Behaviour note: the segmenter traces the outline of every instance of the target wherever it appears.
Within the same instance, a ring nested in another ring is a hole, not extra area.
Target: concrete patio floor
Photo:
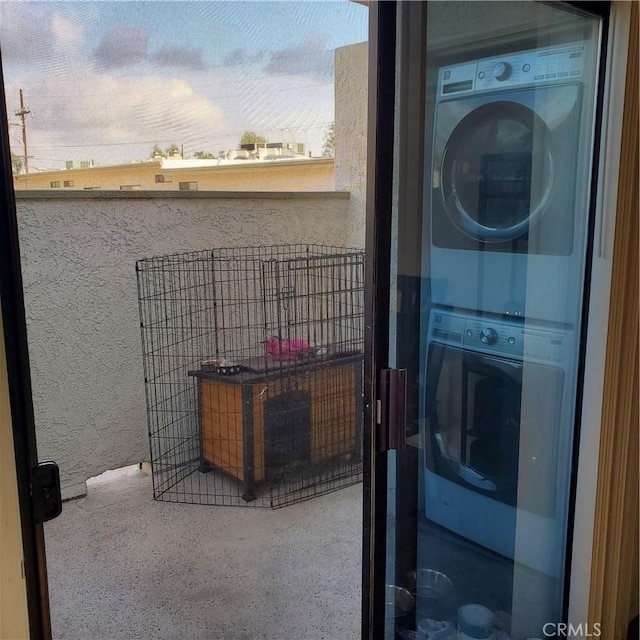
[[[127,640],[141,638],[165,640],[351,640],[359,637],[360,615],[362,484],[281,509],[200,506],[153,501],[150,475],[136,466],[90,486],[88,496],[65,504],[61,517],[45,525],[53,634],[55,640]]]

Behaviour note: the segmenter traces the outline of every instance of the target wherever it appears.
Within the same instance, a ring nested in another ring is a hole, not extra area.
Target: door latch
[[[378,436],[377,450],[381,452],[392,450],[402,451],[406,445],[406,407],[407,369],[382,369],[379,373],[379,382],[377,408]]]
[[[55,462],[49,461],[39,462],[31,471],[31,490],[34,518],[37,523],[42,523],[55,518],[60,515],[62,508],[59,468]]]

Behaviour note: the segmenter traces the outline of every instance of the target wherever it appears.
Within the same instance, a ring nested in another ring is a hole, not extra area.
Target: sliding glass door
[[[377,366],[374,410],[376,461],[374,510],[379,534],[372,553],[384,567],[374,576],[373,635],[388,640],[523,640],[553,636],[566,615],[568,543],[571,537],[573,481],[581,391],[581,349],[592,230],[592,186],[604,18],[563,4],[527,2],[437,2],[399,4],[394,16],[398,22],[386,43],[396,54],[393,109],[378,102],[378,145],[384,133],[394,139],[391,157],[378,157],[375,190],[379,255],[378,292],[381,302],[388,296],[389,318],[378,323]],[[386,196],[392,216],[382,212]]]

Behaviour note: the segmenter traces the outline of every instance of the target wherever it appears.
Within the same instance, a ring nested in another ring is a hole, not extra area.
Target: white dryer
[[[590,141],[583,139],[584,119],[591,116],[593,105],[585,104],[585,98],[594,92],[583,84],[592,77],[593,51],[588,42],[576,42],[562,46],[532,50],[440,68],[438,78],[427,207],[430,214],[430,272],[433,304],[573,324],[580,305],[582,270],[589,209],[589,189],[591,168]]]

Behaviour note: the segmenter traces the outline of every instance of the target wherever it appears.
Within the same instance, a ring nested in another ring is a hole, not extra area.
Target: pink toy
[[[266,350],[268,355],[273,357],[280,361],[291,361],[296,360],[305,355],[309,350],[309,345],[305,340],[295,339],[290,340],[279,338],[275,336],[269,336],[266,341]]]

